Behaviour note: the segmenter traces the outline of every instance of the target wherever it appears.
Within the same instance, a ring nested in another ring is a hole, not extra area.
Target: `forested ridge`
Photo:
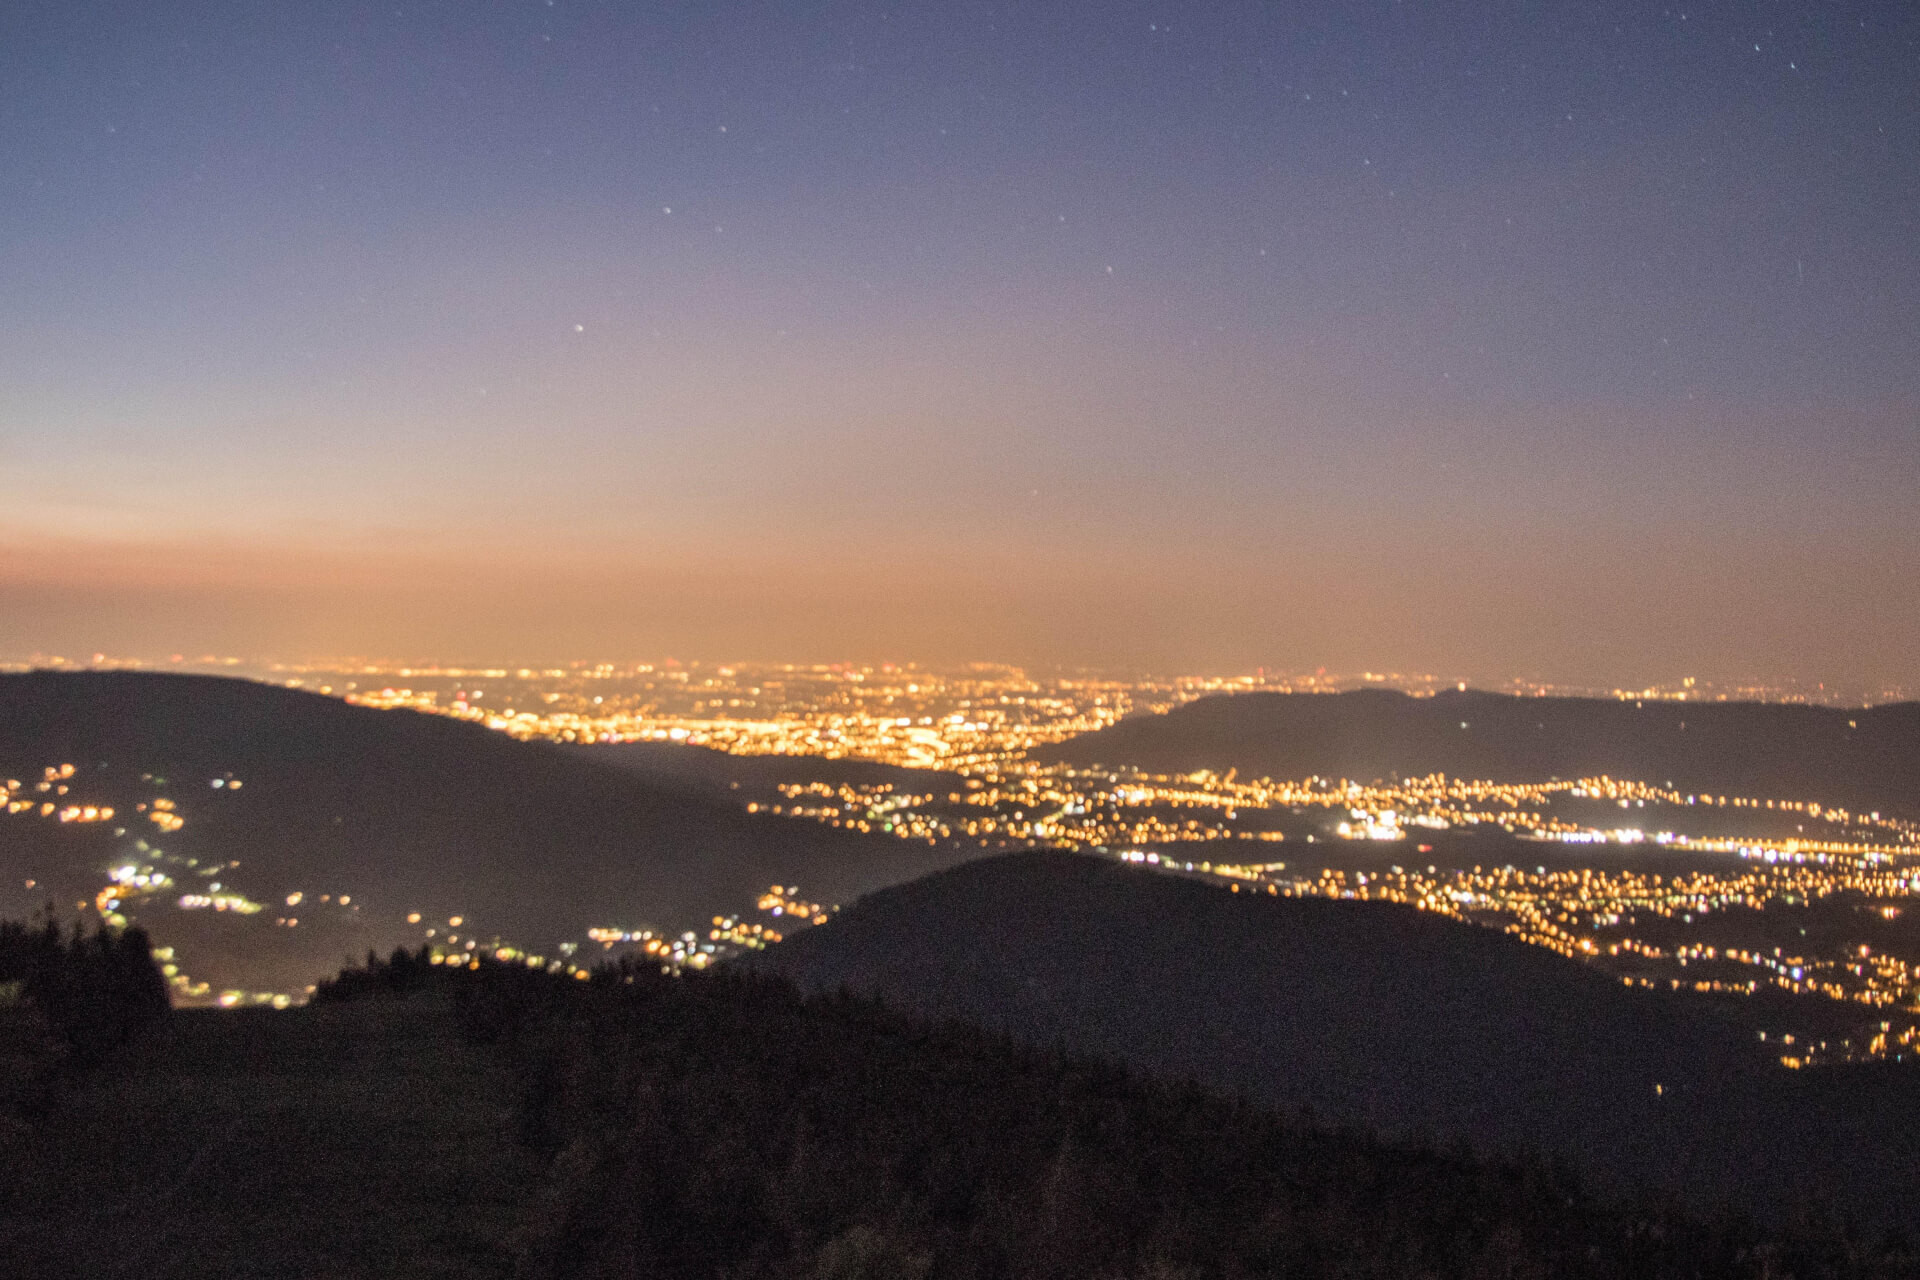
[[[54,1105],[19,1122],[0,1205],[0,1273],[83,1274],[621,1277],[972,1280],[1177,1280],[1182,1277],[1904,1277],[1920,1275],[1920,1262],[1903,1239],[1859,1235],[1820,1215],[1762,1225],[1650,1198],[1599,1195],[1552,1163],[1395,1141],[1074,1054],[1040,1051],[966,1023],[929,1021],[850,994],[804,996],[782,979],[739,971],[669,978],[649,966],[606,966],[585,981],[487,960],[456,969],[404,951],[342,972],[303,1010],[186,1011],[166,1021],[140,1000],[144,940],[132,932],[84,936],[12,927],[7,945],[95,990],[64,1009],[126,1010],[97,1040],[96,1066]],[[32,1008],[18,978],[14,1010]]]
[[[522,1243],[525,1273],[558,1276],[897,1276],[1010,1280],[1147,1277],[1890,1276],[1920,1274],[1900,1241],[1865,1242],[1810,1223],[1766,1231],[1738,1218],[1706,1219],[1669,1204],[1600,1198],[1553,1165],[1392,1143],[1188,1086],[1143,1078],[1098,1060],[1035,1051],[974,1027],[917,1020],[851,995],[804,998],[782,981],[740,973],[666,978],[646,967],[607,968],[586,983],[491,963],[449,974],[405,954],[346,973],[322,989],[322,1003],[449,987],[467,1035],[507,1056],[520,1083],[514,1109],[519,1139],[546,1168]]]
[[[789,978],[806,991],[852,990],[921,1016],[958,1019],[1167,1077],[1188,1078],[1283,1109],[1307,1106],[1323,1117],[1377,1132],[1444,1144],[1460,1137],[1478,1150],[1533,1149],[1568,1161],[1596,1184],[1622,1191],[1658,1187],[1702,1206],[1728,1202],[1770,1221],[1824,1199],[1882,1227],[1911,1224],[1920,1158],[1920,1073],[1904,1062],[1789,1072],[1746,1020],[1767,1016],[1757,1001],[1631,989],[1596,969],[1501,933],[1400,904],[1233,893],[1199,879],[1142,873],[1110,860],[1052,850],[987,858],[867,896],[828,922],[733,963]]]

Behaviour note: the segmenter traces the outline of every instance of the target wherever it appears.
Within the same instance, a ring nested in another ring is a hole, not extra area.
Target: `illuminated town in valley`
[[[1920,823],[1894,813],[1858,813],[1792,796],[1693,794],[1641,779],[1601,777],[1515,781],[1432,776],[1385,781],[1249,778],[1203,770],[1180,776],[1039,762],[1035,749],[1204,697],[1258,691],[1314,691],[1385,685],[1425,696],[1453,683],[1372,673],[1134,679],[1088,675],[1035,676],[1001,665],[940,671],[911,666],[665,663],[486,670],[366,665],[260,671],[256,677],[375,708],[406,709],[472,721],[517,738],[578,744],[656,743],[659,750],[876,762],[888,780],[732,780],[727,795],[750,812],[982,853],[1041,847],[1086,851],[1178,874],[1217,878],[1237,892],[1398,902],[1495,928],[1598,968],[1631,985],[1767,1002],[1781,1061],[1790,1065],[1914,1054],[1920,1015],[1920,916],[1908,914],[1920,891]],[[358,911],[344,885],[257,904],[222,879],[225,868],[189,865],[157,844],[187,821],[173,798],[157,793],[130,814],[78,791],[71,763],[51,761],[39,778],[0,780],[10,820],[112,825],[126,852],[90,907],[112,922],[136,901],[166,899],[182,910],[246,913],[295,929],[303,913]],[[707,928],[666,931],[611,911],[573,942],[529,949],[490,934],[484,921],[407,919],[447,964],[481,955],[583,974],[596,959],[633,952],[674,968],[700,968],[829,917],[836,905],[807,901],[805,885],[772,885],[755,903],[719,904]],[[178,1000],[287,1004],[303,992],[210,991],[167,958],[162,959]],[[1717,690],[1690,680],[1666,688],[1605,691],[1616,697],[1726,700],[1755,690]],[[210,785],[238,791],[245,781],[228,776]]]

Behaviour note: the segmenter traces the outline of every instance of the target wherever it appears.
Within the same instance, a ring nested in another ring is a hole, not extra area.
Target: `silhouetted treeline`
[[[1829,1229],[1764,1232],[1740,1220],[1705,1221],[1669,1206],[1603,1201],[1553,1166],[1400,1146],[1084,1059],[1017,1048],[1001,1036],[955,1024],[933,1025],[848,996],[803,999],[786,983],[737,973],[668,979],[647,966],[602,969],[589,982],[486,963],[423,978],[450,988],[471,1038],[498,1046],[519,1069],[519,1137],[548,1160],[548,1174],[528,1237],[530,1274],[596,1277],[912,1277],[918,1280],[1055,1280],[1199,1277],[1900,1276],[1920,1274],[1911,1253],[1891,1241],[1867,1246]],[[385,991],[391,965],[377,961],[329,986],[334,998]],[[397,967],[421,976],[416,956]]]
[[[385,961],[369,950],[365,967],[344,969],[335,977],[321,980],[310,999],[315,1003],[331,1003],[349,1001],[382,994],[405,995],[422,989],[434,980],[439,970],[432,962],[430,949],[424,945],[416,952],[408,952],[404,947],[396,948]]]
[[[45,1101],[51,1086],[60,1076],[95,1066],[106,1053],[167,1016],[170,1006],[165,981],[152,958],[149,937],[138,927],[113,932],[102,926],[89,935],[76,923],[69,933],[51,919],[39,926],[0,921],[0,1110],[30,1108]]]

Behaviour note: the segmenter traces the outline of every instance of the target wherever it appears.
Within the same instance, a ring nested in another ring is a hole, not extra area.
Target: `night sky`
[[[673,3],[9,3],[0,7],[0,654],[191,651],[512,661],[651,657],[977,659],[1194,668],[1327,666],[1596,681],[1752,675],[1920,684],[1920,6],[1879,4]]]

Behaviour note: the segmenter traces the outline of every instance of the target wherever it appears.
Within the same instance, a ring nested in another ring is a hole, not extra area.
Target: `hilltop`
[[[1818,1193],[1892,1214],[1920,1159],[1920,1133],[1874,1122],[1884,1108],[1911,1105],[1920,1077],[1896,1069],[1855,1071],[1841,1088],[1828,1072],[1793,1074],[1773,1065],[1751,1030],[1701,1002],[1626,988],[1593,969],[1495,932],[1392,904],[1268,897],[1066,853],[1025,853],[984,860],[873,894],[825,925],[737,963],[790,977],[805,989],[866,992],[925,1015],[979,1022],[1034,1044],[1063,1046],[1385,1132],[1542,1150],[1624,1184],[1656,1183],[1772,1209]]]
[[[710,915],[745,910],[770,883],[798,884],[817,900],[839,901],[957,860],[957,851],[743,812],[741,806],[667,787],[552,744],[519,742],[479,726],[407,711],[374,710],[291,689],[217,677],[121,673],[39,673],[0,676],[0,778],[17,778],[33,808],[0,818],[0,916],[91,906],[116,866],[166,875],[162,889],[122,885],[121,911],[180,952],[176,960],[193,978],[224,986],[297,992],[348,957],[419,941],[424,928],[546,952],[592,927],[705,928]],[[63,823],[39,813],[39,806],[113,808],[111,821]],[[187,896],[232,901],[233,910],[180,908]],[[44,776],[70,764],[71,777]]]
[[[1852,808],[1920,815],[1920,702],[1854,710],[1787,704],[1640,701],[1512,696],[1468,690],[1417,698],[1391,690],[1369,689],[1333,694],[1244,694],[1204,698],[1159,716],[1141,716],[1031,753],[1039,762],[1123,766],[1172,776],[1204,769],[1277,779],[1346,778],[1362,782],[1442,773],[1463,778],[1527,781],[1604,775],[1673,786],[1683,792],[1793,798]]]

